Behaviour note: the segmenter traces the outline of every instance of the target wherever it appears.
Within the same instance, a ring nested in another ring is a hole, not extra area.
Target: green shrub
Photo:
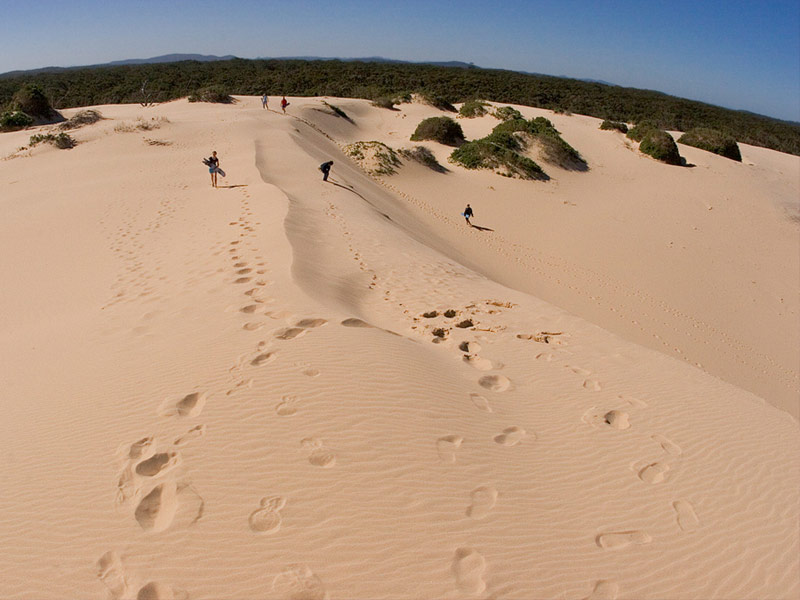
[[[670,134],[664,131],[656,129],[649,129],[644,135],[639,147],[640,151],[668,164],[675,165],[681,165],[682,161],[676,143]]]
[[[643,121],[638,123],[627,132],[627,137],[640,143],[646,134],[654,130],[659,131],[658,127],[650,121]]]
[[[462,129],[460,125],[452,119],[448,117],[431,117],[420,122],[411,138],[412,141],[431,140],[447,145],[456,146],[464,142],[465,137]]]
[[[423,102],[443,111],[452,112],[457,112],[456,108],[444,97],[440,95],[425,93],[420,93],[420,98]]]
[[[742,160],[740,150],[735,139],[716,130],[705,128],[694,128],[680,137],[677,142],[702,149],[739,162]]]
[[[438,162],[434,154],[425,146],[415,146],[411,148],[403,148],[398,151],[403,157],[417,162],[437,172],[442,173],[447,172],[447,169]]]
[[[487,114],[487,106],[491,106],[487,103],[480,100],[469,100],[471,101],[464,102],[459,111],[460,116],[467,118],[473,118],[482,116]]]
[[[197,102],[220,103],[228,104],[233,103],[234,99],[227,93],[223,87],[219,86],[210,86],[196,91],[188,97],[188,102]]]
[[[374,141],[358,142],[345,146],[344,150],[346,154],[358,162],[369,174],[376,175],[391,175],[396,173],[396,168],[402,164],[399,159],[396,151],[382,142]]]
[[[543,159],[547,162],[569,170],[587,171],[588,167],[585,161],[578,152],[563,139],[550,121],[543,117],[537,117],[528,121],[522,118],[513,118],[505,121],[495,126],[491,137],[497,134],[519,134],[515,138],[520,145],[526,146],[535,142],[541,147],[543,154]]]
[[[522,114],[517,110],[510,106],[504,106],[496,109],[492,114],[495,117],[503,121],[514,119],[523,119]]]
[[[602,130],[615,130],[624,133],[628,133],[628,128],[625,123],[608,120],[604,120],[599,128]]]
[[[344,119],[352,123],[353,121],[342,109],[325,101],[322,101],[322,104],[326,106],[330,111],[330,113],[334,115]]]
[[[17,129],[21,129],[32,125],[34,121],[32,117],[21,111],[7,111],[0,114],[0,130],[5,131],[9,131]]]
[[[396,102],[393,98],[386,96],[375,99],[372,103],[374,106],[391,110],[397,110],[395,107]]]
[[[59,125],[59,128],[65,130],[70,129],[74,129],[97,122],[103,119],[102,115],[98,111],[90,109],[85,110],[81,110],[72,117]]]
[[[549,179],[539,165],[529,158],[521,155],[516,150],[519,146],[514,136],[504,132],[499,132],[478,140],[467,142],[451,153],[449,160],[468,169],[490,169],[498,171],[502,175],[519,177],[523,179],[535,179],[544,180]]]
[[[68,149],[72,148],[76,145],[76,141],[68,134],[63,132],[55,135],[51,133],[41,134],[37,134],[30,137],[29,144],[32,148],[40,143],[49,143],[60,149]]]
[[[34,118],[45,118],[50,117],[53,111],[47,98],[39,86],[30,83],[22,86],[12,97],[12,106],[15,110],[20,111]]]

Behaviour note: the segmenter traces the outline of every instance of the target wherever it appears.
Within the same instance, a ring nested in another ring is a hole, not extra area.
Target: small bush
[[[680,137],[677,142],[702,149],[739,162],[742,160],[740,150],[735,139],[716,130],[705,128],[694,128]]]
[[[468,169],[490,169],[498,171],[502,175],[519,177],[523,179],[534,179],[545,180],[549,178],[537,163],[527,157],[523,156],[516,151],[519,147],[519,143],[511,133],[499,132],[475,141],[465,143],[450,155],[449,160]]]
[[[467,118],[473,118],[486,115],[488,111],[486,107],[491,105],[483,101],[479,100],[472,100],[464,103],[461,107],[459,111],[460,116]]]
[[[60,149],[68,149],[72,148],[76,145],[76,141],[68,134],[63,132],[55,135],[51,133],[43,134],[37,134],[30,137],[29,144],[31,148],[41,143],[49,143]]]
[[[16,111],[21,111],[34,118],[48,118],[52,115],[53,111],[47,98],[41,89],[36,84],[25,84],[15,93],[12,99],[12,106]]]
[[[411,148],[405,148],[398,150],[399,154],[408,159],[413,160],[437,172],[442,173],[447,172],[447,169],[439,163],[433,153],[426,146],[416,146]]]
[[[188,97],[188,102],[197,102],[220,103],[228,104],[233,103],[234,99],[220,86],[210,86],[196,91]]]
[[[452,119],[448,117],[433,117],[424,120],[419,124],[410,139],[413,141],[430,140],[436,141],[445,145],[456,146],[464,142],[465,137],[462,129],[460,125]]]
[[[63,130],[74,129],[97,122],[103,119],[102,115],[97,111],[90,109],[85,110],[81,110],[72,117],[59,125],[59,128]]]
[[[514,119],[523,119],[522,114],[517,110],[510,106],[504,106],[496,109],[492,114],[495,117],[503,121]]]
[[[600,126],[600,130],[615,130],[624,133],[628,133],[628,126],[624,123],[608,120],[604,120]]]
[[[21,111],[7,111],[0,114],[0,130],[4,131],[8,131],[25,128],[33,124],[34,121],[32,117]]]
[[[656,129],[650,129],[644,135],[639,147],[640,151],[668,164],[675,165],[681,165],[682,161],[675,141],[669,133]]]
[[[372,102],[373,106],[390,110],[398,110],[394,107],[397,102],[393,98],[384,96],[376,99]]]
[[[322,104],[326,106],[334,116],[337,116],[346,120],[352,123],[353,121],[342,109],[325,101],[322,101]]]
[[[659,131],[658,127],[653,123],[649,121],[643,121],[638,123],[627,132],[627,137],[640,143],[647,133],[654,130]]]
[[[391,175],[396,173],[396,168],[402,165],[394,149],[378,141],[370,141],[368,142],[358,142],[345,146],[344,150],[348,155],[359,163],[369,174],[376,175]]]
[[[114,129],[115,132],[126,133],[138,131],[149,131],[160,128],[163,123],[169,123],[169,118],[161,116],[162,117],[153,117],[149,120],[145,120],[140,117],[133,123],[129,123],[125,122],[117,124]]]
[[[517,134],[515,138],[518,143],[526,147],[536,142],[542,149],[543,159],[547,162],[568,170],[587,171],[588,167],[585,161],[578,152],[563,139],[550,121],[543,117],[537,117],[528,121],[522,118],[512,118],[497,125],[493,130],[491,137],[498,134]]]
[[[425,93],[419,95],[423,102],[440,110],[450,112],[457,112],[456,108],[445,98],[442,96]]]

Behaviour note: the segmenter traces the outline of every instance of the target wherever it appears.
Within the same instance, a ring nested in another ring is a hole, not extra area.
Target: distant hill
[[[143,59],[129,59],[97,64],[79,66],[65,67],[50,66],[29,70],[16,70],[0,74],[0,77],[13,77],[41,73],[48,73],[79,69],[98,68],[112,66],[143,64],[170,63],[184,61],[196,61],[200,62],[221,61],[230,60],[237,57],[231,55],[221,56],[194,54],[168,54],[155,57]]]
[[[800,155],[800,124],[680,98],[657,92],[582,80],[477,67],[463,62],[433,64],[398,61],[378,57],[352,60],[249,59],[217,57],[169,62],[167,56],[122,64],[51,70],[40,70],[0,76],[0,110],[8,106],[13,94],[25,83],[35,83],[44,91],[54,108],[120,103],[159,102],[185,97],[212,86],[229,95],[255,95],[334,96],[373,99],[396,97],[411,92],[421,92],[454,103],[477,98],[503,103],[524,105],[630,123],[648,120],[661,129],[683,131],[698,127],[716,129],[740,142]],[[196,57],[201,55],[170,55],[180,57]]]

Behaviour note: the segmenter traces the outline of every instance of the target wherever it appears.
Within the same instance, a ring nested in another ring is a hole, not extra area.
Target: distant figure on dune
[[[319,169],[323,172],[323,181],[327,181],[331,168],[334,163],[333,161],[329,161],[320,165]]]
[[[266,93],[263,95],[261,99],[262,103],[262,108],[264,109],[268,109],[268,97]]]
[[[281,101],[281,107],[284,114],[286,110],[286,108],[289,104],[289,103],[284,95]]]
[[[473,215],[473,211],[469,203],[467,205],[462,214],[465,218],[468,225],[472,226],[470,220],[470,219]]]
[[[203,161],[209,168],[209,172],[211,176],[211,181],[212,187],[217,187],[217,176],[219,168],[219,159],[216,151],[212,151],[212,155],[207,159]]]

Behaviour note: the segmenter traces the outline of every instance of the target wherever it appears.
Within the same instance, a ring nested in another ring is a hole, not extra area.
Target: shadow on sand
[[[355,194],[367,202],[367,199],[362,195],[351,187],[341,184],[332,179],[330,179],[326,182],[351,192]]]
[[[230,185],[219,185],[215,187],[220,188],[231,189],[235,188],[246,187],[249,185],[247,184],[232,184]]]
[[[494,230],[490,228],[486,227],[482,227],[477,225],[471,224],[471,227],[477,230],[482,231],[488,231],[493,232]]]

